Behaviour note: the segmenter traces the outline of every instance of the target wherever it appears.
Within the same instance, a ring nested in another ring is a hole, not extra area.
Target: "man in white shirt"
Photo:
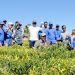
[[[64,42],[68,43],[70,39],[70,35],[68,31],[67,33],[66,26],[67,25],[63,25],[62,27],[62,31],[63,30],[61,34],[61,38],[62,42]]]
[[[35,42],[38,40],[38,33],[41,28],[36,26],[37,23],[34,21],[32,22],[32,26],[29,26],[29,30],[30,34],[29,43],[30,48],[34,47]]]

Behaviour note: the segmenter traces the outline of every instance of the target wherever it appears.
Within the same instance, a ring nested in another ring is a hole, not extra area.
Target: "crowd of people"
[[[50,23],[49,25],[48,22],[44,22],[43,25],[42,23],[40,27],[37,26],[37,22],[35,21],[33,21],[31,26],[27,27],[29,28],[30,36],[29,42],[30,46],[29,44],[30,48],[36,48],[41,47],[42,48],[46,45],[51,46],[49,45],[60,43],[58,42],[62,42],[68,46],[70,47],[68,48],[74,49],[75,47],[75,29],[72,30],[72,34],[70,34],[67,30],[66,25],[62,25],[61,29],[62,28],[61,30],[59,25],[56,25],[56,28],[53,28],[53,24]]]
[[[72,34],[70,34],[67,30],[66,25],[62,25],[62,28],[61,26],[62,29],[60,29],[60,25],[56,25],[56,28],[53,27],[53,24],[47,22],[47,21],[42,23],[41,26],[38,26],[36,21],[34,21],[33,20],[32,25],[28,25],[27,28],[28,26],[29,34],[30,34],[29,37],[29,47],[32,48],[40,48],[38,47],[42,48],[46,45],[49,46],[53,44],[56,44],[62,42],[68,46],[72,49],[75,49],[75,29],[72,30]],[[8,27],[6,27],[6,25],[7,21],[5,20],[2,21],[0,21],[0,46],[10,46],[14,44],[18,44],[18,45],[22,46],[23,40],[23,34],[24,32],[22,28],[22,24],[18,21],[15,22],[15,27],[14,24],[11,22],[8,23]]]
[[[0,46],[10,46],[14,44],[15,43],[19,45],[22,45],[22,35],[23,37],[22,33],[23,35],[22,26],[21,28],[22,24],[17,21],[15,23],[15,27],[14,24],[11,22],[8,23],[8,27],[6,27],[6,25],[7,21],[5,20],[2,21],[0,21]]]

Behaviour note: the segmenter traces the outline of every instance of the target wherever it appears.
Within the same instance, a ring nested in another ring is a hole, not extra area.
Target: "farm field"
[[[75,75],[75,50],[69,51],[63,43],[58,44],[54,45],[50,46],[52,47],[46,47],[42,49],[30,49],[28,43],[28,41],[27,41],[25,42],[24,42],[23,46],[13,45],[15,46],[9,47],[0,47],[0,75]]]

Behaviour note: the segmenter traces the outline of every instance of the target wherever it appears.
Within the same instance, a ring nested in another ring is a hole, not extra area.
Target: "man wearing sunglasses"
[[[63,32],[61,34],[61,38],[62,42],[68,43],[69,39],[70,41],[70,35],[68,31],[67,33],[66,25],[64,25],[62,26],[62,30]]]

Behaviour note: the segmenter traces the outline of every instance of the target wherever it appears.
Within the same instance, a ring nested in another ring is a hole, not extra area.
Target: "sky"
[[[70,33],[74,27],[75,29],[75,0],[0,0],[0,18],[1,20],[5,19],[9,22],[13,22],[13,24],[16,20],[20,21],[23,25],[27,24],[31,24],[33,20],[36,20],[38,23],[39,26],[41,22],[44,21],[48,21],[49,23],[53,23],[55,28],[56,24],[59,24],[61,26],[65,24],[67,27],[67,29]]]

